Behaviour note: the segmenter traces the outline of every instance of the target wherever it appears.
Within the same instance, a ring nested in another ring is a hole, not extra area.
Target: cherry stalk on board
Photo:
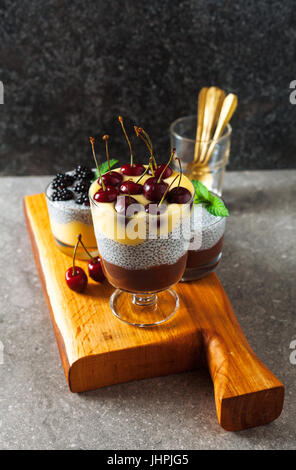
[[[75,266],[75,260],[77,248],[80,241],[79,238],[78,239],[75,246],[73,256],[73,265],[69,268],[67,270],[65,274],[65,279],[68,286],[71,290],[81,293],[82,292],[86,289],[88,281],[87,276],[83,269],[79,267]]]
[[[78,235],[78,239],[83,248],[87,254],[90,258],[90,260],[88,264],[88,271],[90,278],[91,278],[95,281],[100,283],[104,281],[105,279],[105,275],[104,275],[100,259],[99,257],[93,257],[89,252],[83,243],[81,235]]]

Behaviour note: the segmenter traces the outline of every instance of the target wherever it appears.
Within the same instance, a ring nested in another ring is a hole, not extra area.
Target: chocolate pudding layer
[[[211,263],[215,260],[222,250],[223,240],[224,236],[223,235],[216,244],[210,248],[202,250],[189,250],[186,268],[195,268],[203,266]]]
[[[219,263],[222,255],[222,249],[225,227],[225,218],[215,216],[211,214],[203,207],[198,207],[194,206],[195,216],[193,219],[193,231],[195,235],[200,241],[200,247],[196,250],[189,250],[185,273],[182,278],[182,281],[187,281],[199,279],[214,271]],[[198,214],[198,210],[202,210]]]
[[[184,272],[187,258],[187,252],[173,264],[166,264],[158,265],[145,269],[127,269],[109,262],[103,259],[103,267],[105,274],[109,281],[113,286],[132,293],[141,293],[146,292],[153,293],[161,291],[179,282]]]

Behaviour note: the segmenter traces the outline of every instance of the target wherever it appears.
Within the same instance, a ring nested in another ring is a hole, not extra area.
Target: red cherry
[[[113,186],[106,186],[105,189],[101,188],[95,193],[93,197],[96,202],[104,203],[108,202],[112,202],[116,200],[118,193],[117,189]]]
[[[94,281],[98,282],[102,282],[105,280],[105,276],[103,272],[101,262],[99,257],[98,257],[90,260],[88,264],[88,271],[89,275]]]
[[[192,196],[189,190],[183,187],[179,186],[180,187],[175,187],[169,191],[167,198],[167,199],[169,203],[184,204],[190,201],[192,197]]]
[[[70,289],[77,292],[81,292],[84,291],[87,286],[88,281],[87,276],[83,269],[75,266],[76,267],[72,267],[68,268],[65,274],[66,283]]]
[[[152,203],[148,203],[145,207],[145,211],[150,215],[157,216],[157,228],[159,228],[161,224],[161,220],[160,217],[166,210],[167,209],[165,205],[163,204],[159,205]]]
[[[139,176],[145,171],[145,167],[143,165],[136,163],[132,163],[134,164],[126,164],[121,167],[121,173],[127,176]]]
[[[157,177],[152,177],[147,180],[146,181],[143,187],[143,193],[146,198],[151,201],[155,202],[159,202],[164,194],[168,186],[169,185],[162,180],[159,183]]]
[[[140,206],[140,205],[136,199],[129,196],[119,196],[116,201],[115,206],[115,208],[116,212],[122,215],[126,216],[126,212],[128,208],[131,204],[136,204]]]
[[[159,178],[161,174],[163,171],[164,170],[162,177],[162,179],[165,179],[171,176],[173,172],[171,168],[165,164],[159,164],[155,170],[153,167],[155,177]],[[150,168],[148,172],[151,176],[152,174],[151,169]],[[165,168],[166,166],[166,168],[165,171],[164,168]]]
[[[141,194],[143,191],[143,186],[139,183],[137,183],[131,180],[129,180],[124,182],[123,182],[120,187],[119,190],[121,193],[134,195],[137,194]]]
[[[115,186],[115,187],[120,185],[123,179],[122,175],[118,172],[114,171],[110,171],[106,173],[101,176],[103,177],[98,179],[98,182],[101,186],[101,179],[106,186]]]
[[[152,203],[147,203],[145,207],[145,211],[151,215],[155,215],[159,216],[163,214],[167,209],[166,205],[163,204],[159,205]]]

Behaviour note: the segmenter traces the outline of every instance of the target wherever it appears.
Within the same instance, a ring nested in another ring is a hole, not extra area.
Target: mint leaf
[[[208,190],[205,185],[198,180],[192,180],[192,185],[193,183],[195,189],[195,193],[194,204],[202,204],[208,212],[215,216],[220,217],[225,217],[229,216],[228,210],[222,201]]]
[[[192,184],[194,185],[195,191],[195,196],[199,198],[197,199],[202,199],[205,201],[209,201],[211,195],[209,191],[204,184],[200,182],[202,181],[196,180],[192,180]]]
[[[102,163],[99,166],[101,173],[101,174],[105,174],[109,169],[108,162],[106,161]],[[110,168],[114,167],[118,162],[118,160],[114,159],[110,159]],[[94,179],[95,179],[99,178],[99,174],[98,169],[96,169]]]
[[[207,204],[206,208],[208,212],[215,216],[220,217],[225,217],[229,216],[229,214],[228,210],[224,204],[218,197],[214,196],[212,202],[208,204]]]

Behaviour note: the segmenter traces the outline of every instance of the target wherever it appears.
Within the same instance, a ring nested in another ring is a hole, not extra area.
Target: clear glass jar
[[[232,129],[230,124],[228,124],[221,138],[216,141],[211,140],[206,142],[196,140],[196,132],[197,120],[195,115],[180,118],[173,122],[170,127],[170,133],[171,147],[176,149],[176,155],[181,161],[183,171],[186,176],[191,179],[197,179],[207,186],[208,189],[221,196],[225,169],[229,159]],[[194,163],[194,157],[198,150],[198,156],[200,160]],[[179,167],[175,160],[174,164],[176,171]],[[207,161],[207,155],[209,158]]]

